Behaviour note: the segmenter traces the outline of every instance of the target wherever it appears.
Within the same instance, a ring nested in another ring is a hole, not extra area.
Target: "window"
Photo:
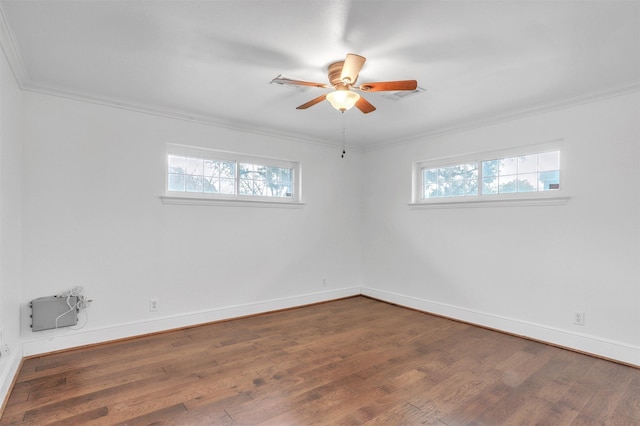
[[[239,193],[243,195],[278,197],[292,197],[293,191],[293,168],[277,167],[272,167],[259,164],[245,163],[239,163]]]
[[[556,190],[560,190],[560,151],[552,151],[543,153],[504,158],[482,161],[482,179],[481,194],[499,194],[521,192],[532,192]]]
[[[424,189],[423,194],[423,198],[437,198],[463,196],[473,196],[477,195],[478,187],[478,163],[466,163],[452,166],[447,166],[435,168],[422,169],[422,178]]]
[[[175,155],[168,155],[168,191],[195,193],[216,194],[224,194],[231,195],[235,194],[235,173],[236,163],[232,161],[224,161]]]
[[[268,158],[252,157],[246,155],[175,145],[170,145],[167,156],[166,195],[163,199],[192,199],[283,203],[300,203],[299,179],[300,173],[299,163]]]
[[[521,153],[507,152],[489,153],[414,163],[414,177],[413,204],[435,204],[474,203],[492,201],[544,199],[558,198],[560,190],[560,149],[555,145],[523,148]]]

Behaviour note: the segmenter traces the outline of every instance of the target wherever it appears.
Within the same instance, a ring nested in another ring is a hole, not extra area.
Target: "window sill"
[[[475,197],[468,199],[461,198],[422,202],[409,204],[410,208],[415,209],[462,208],[501,207],[539,206],[560,205],[565,205],[569,201],[570,197],[566,196],[557,196],[522,197],[500,198],[480,199]]]
[[[276,201],[260,199],[258,200],[253,200],[233,198],[224,199],[222,198],[214,198],[191,196],[182,196],[166,195],[160,197],[163,204],[176,205],[189,205],[212,206],[226,206],[249,207],[278,208],[302,208],[305,204],[301,202],[286,200],[288,201]]]

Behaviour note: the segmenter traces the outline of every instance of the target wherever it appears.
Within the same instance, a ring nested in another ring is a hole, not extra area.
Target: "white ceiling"
[[[292,0],[126,1],[0,0],[0,8],[9,31],[1,43],[23,89],[54,93],[230,126],[313,141],[332,143],[342,138],[343,120],[348,144],[367,148],[432,134],[640,88],[640,1],[309,1]],[[325,101],[307,110],[295,110],[297,106],[324,93],[326,89],[310,88],[303,92],[269,82],[277,76],[327,83],[326,67],[351,52],[367,57],[358,82],[414,79],[427,91],[393,102],[380,93],[367,93],[366,97],[378,110],[366,115],[354,108],[342,115]]]

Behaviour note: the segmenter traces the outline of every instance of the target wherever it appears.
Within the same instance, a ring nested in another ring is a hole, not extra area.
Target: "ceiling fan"
[[[352,90],[364,92],[391,91],[416,90],[417,86],[417,80],[405,80],[367,83],[355,86],[359,73],[366,60],[364,56],[348,53],[345,60],[330,64],[328,68],[328,77],[330,84],[317,83],[290,79],[279,76],[272,80],[272,83],[325,88],[333,88],[334,91],[322,95],[297,107],[296,109],[306,109],[326,99],[339,111],[343,112],[355,106],[362,112],[366,114],[375,111],[375,107],[363,97]]]

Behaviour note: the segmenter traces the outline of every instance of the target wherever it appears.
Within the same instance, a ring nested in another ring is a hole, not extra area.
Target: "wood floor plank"
[[[126,419],[122,423],[128,426],[145,426],[153,424],[154,425],[169,425],[175,423],[171,419],[180,415],[187,411],[185,406],[181,403],[169,406],[168,406],[146,414],[133,418]]]
[[[401,402],[395,406],[374,417],[370,420],[361,424],[370,426],[379,425],[415,425],[438,426],[447,426],[436,418],[431,414],[425,412],[410,404],[405,402]]]
[[[634,376],[630,381],[628,386],[624,393],[620,398],[613,415],[613,417],[628,418],[640,424],[640,377]]]
[[[95,425],[99,420],[107,417],[109,413],[108,407],[98,407],[100,408],[93,409],[83,413],[78,414],[74,416],[65,418],[66,419],[56,422],[50,423],[50,426],[60,426],[77,425],[88,424]]]
[[[553,404],[543,399],[535,396],[530,397],[525,399],[517,409],[509,410],[512,412],[500,423],[502,424],[519,425],[517,426],[538,425],[560,425],[563,423],[557,423],[549,422],[547,418],[547,414],[551,409],[552,405]]]
[[[69,424],[111,425],[276,424],[421,424],[447,426],[466,424],[489,425],[527,425],[640,424],[640,370],[539,343],[391,305],[363,297],[355,297],[305,307],[199,326],[26,359],[17,376],[0,421],[0,426],[20,424],[56,425]]]
[[[609,423],[613,414],[621,402],[625,397],[626,391],[633,378],[629,373],[630,367],[618,365],[598,364],[593,366],[588,372],[586,376],[587,380],[594,386],[595,392],[587,404],[581,411],[581,415],[585,415],[590,417],[603,424]],[[640,415],[636,418],[640,421]]]

